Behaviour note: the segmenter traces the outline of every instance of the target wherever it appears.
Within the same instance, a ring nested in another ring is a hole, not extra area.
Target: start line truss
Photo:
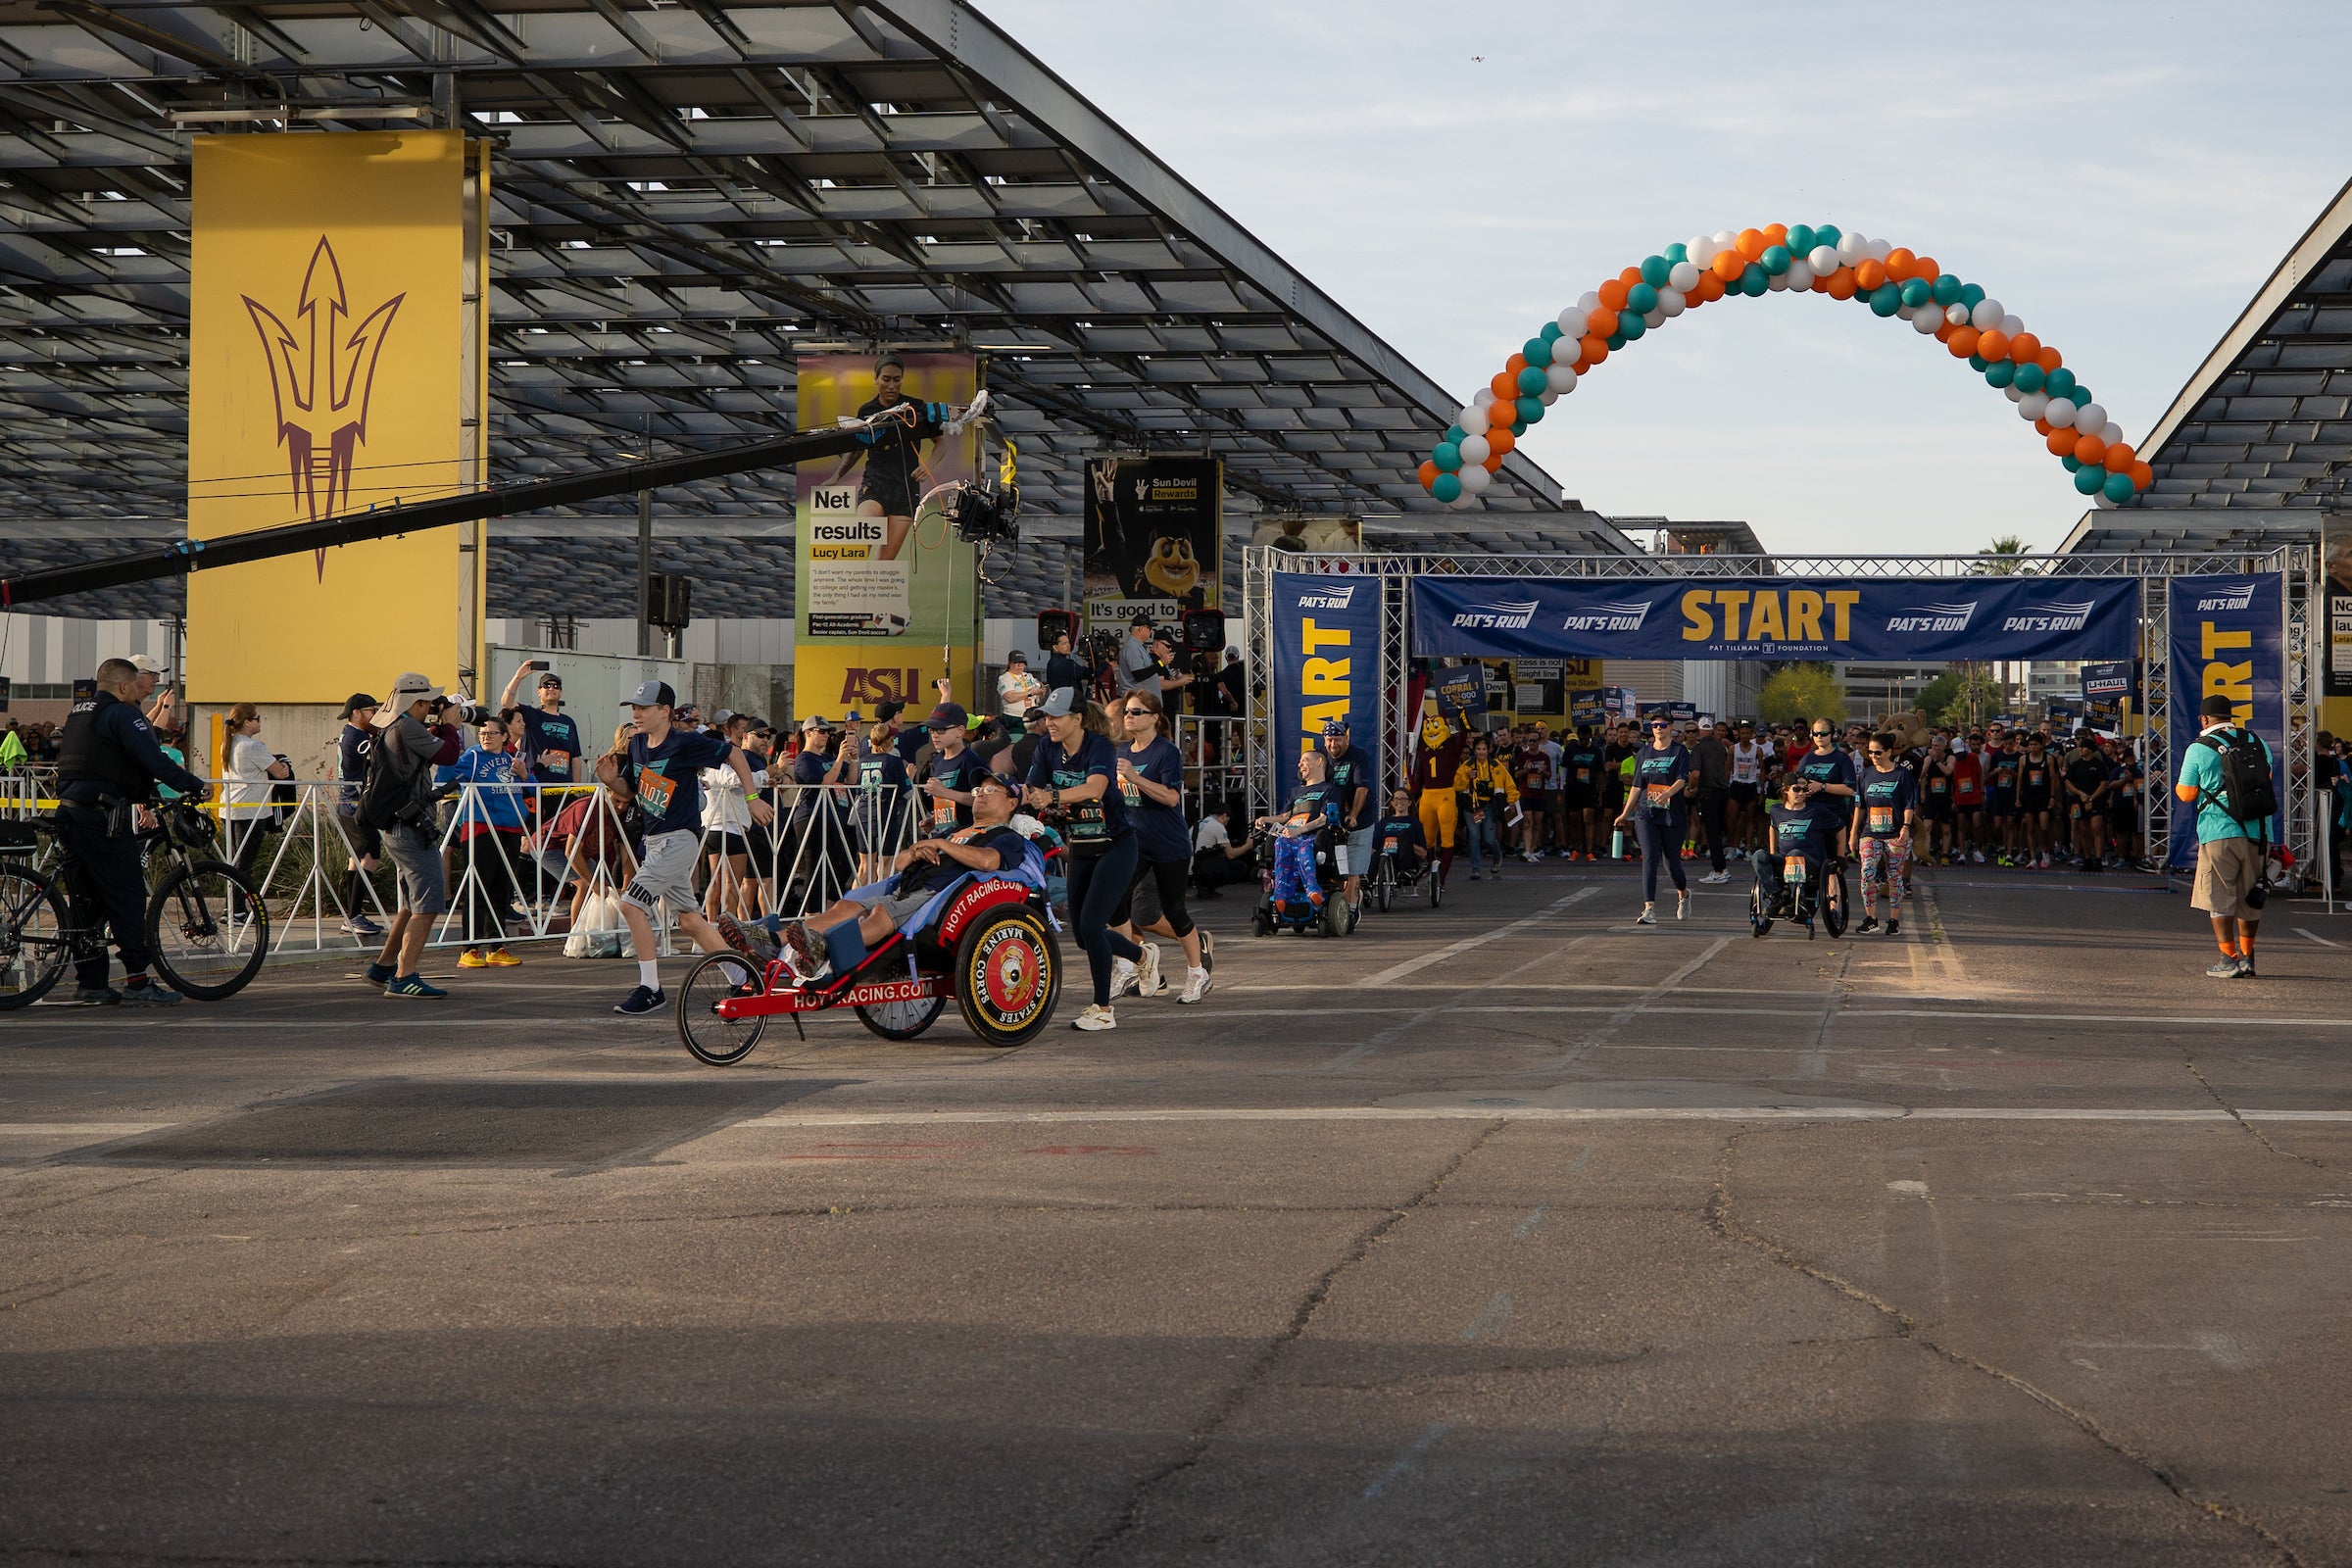
[[[2139,639],[2146,781],[2142,793],[2143,830],[2151,855],[2164,855],[2174,812],[2169,727],[2177,719],[2195,729],[2197,693],[2181,694],[2185,708],[2176,715],[2169,669],[2171,578],[2278,572],[2283,574],[2285,752],[2281,813],[2297,878],[2324,876],[2328,869],[2314,807],[2313,770],[2324,638],[2313,617],[2323,614],[2317,544],[2302,540],[2257,550],[1993,557],[1979,555],[1788,557],[1711,555],[1500,555],[1396,552],[1316,556],[1253,545],[1243,552],[1250,696],[1250,809],[1253,818],[1273,809],[1275,773],[1290,752],[1272,736],[1272,577],[1278,572],[1371,577],[1381,581],[1382,631],[1377,680],[1384,717],[1379,743],[1384,784],[1401,777],[1418,734],[1419,715],[1406,710],[1412,640],[1410,583],[1416,576],[1617,579],[1688,577],[1759,578],[1853,577],[1915,578],[2030,574],[2040,578],[2133,577],[2140,581]]]

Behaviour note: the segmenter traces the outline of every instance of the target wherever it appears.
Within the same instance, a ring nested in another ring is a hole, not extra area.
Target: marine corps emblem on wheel
[[[958,942],[954,970],[958,1004],[969,1028],[986,1043],[1001,1047],[1019,1046],[1035,1036],[1050,1018],[1061,984],[1058,949],[1053,935],[1035,911],[1026,906],[1006,906],[997,908],[964,932]]]

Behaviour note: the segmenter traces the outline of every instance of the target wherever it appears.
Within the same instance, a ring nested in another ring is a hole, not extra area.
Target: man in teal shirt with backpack
[[[2228,696],[2207,695],[2200,708],[2202,734],[2186,748],[2175,793],[2181,805],[2195,807],[2198,852],[2191,905],[2209,913],[2221,956],[2206,972],[2216,979],[2256,978],[2254,948],[2260,914],[2267,898],[2267,862],[2278,806],[2272,754],[2266,742],[2236,722],[2235,706]]]

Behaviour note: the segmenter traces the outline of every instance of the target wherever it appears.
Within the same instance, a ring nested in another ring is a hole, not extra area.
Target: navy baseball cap
[[[925,722],[925,728],[937,730],[962,729],[966,725],[968,716],[965,710],[959,705],[946,701],[934,708]]]

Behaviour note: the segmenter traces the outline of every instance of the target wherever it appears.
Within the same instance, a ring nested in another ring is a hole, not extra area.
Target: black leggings
[[[1679,857],[1684,823],[1666,816],[1638,813],[1634,820],[1643,859],[1643,899],[1645,904],[1655,903],[1657,889],[1657,871],[1662,862],[1670,872],[1673,884],[1678,891],[1687,891],[1687,882]]]
[[[1132,831],[1112,840],[1102,854],[1092,858],[1069,855],[1067,874],[1068,902],[1077,940],[1088,955],[1094,1004],[1107,1007],[1113,960],[1120,957],[1139,962],[1142,949],[1109,928],[1120,904],[1127,898],[1134,880],[1139,851]]]
[[[1130,882],[1128,893],[1113,915],[1113,924],[1132,924],[1134,892],[1148,879],[1154,881],[1160,915],[1178,940],[1194,931],[1194,923],[1185,906],[1186,882],[1192,867],[1191,860],[1143,860]]]

